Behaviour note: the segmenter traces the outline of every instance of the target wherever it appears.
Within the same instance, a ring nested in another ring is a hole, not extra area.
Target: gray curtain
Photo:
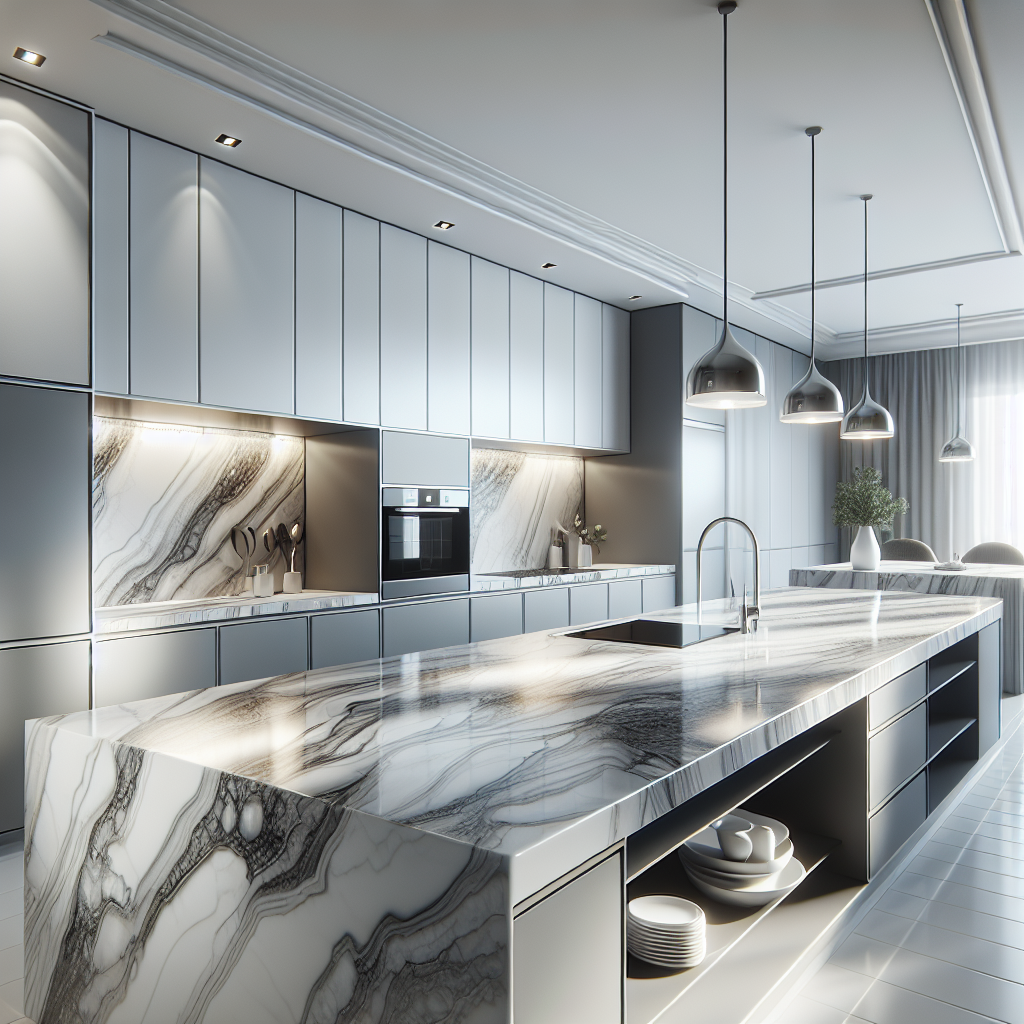
[[[876,356],[867,360],[871,395],[888,409],[895,422],[895,437],[888,441],[840,443],[840,480],[850,480],[854,468],[870,465],[878,469],[892,494],[907,498],[911,511],[894,523],[893,535],[916,538],[930,545],[940,558],[948,558],[981,541],[1002,540],[1019,545],[1024,512],[1014,487],[1023,470],[1015,449],[1008,448],[1005,440],[1017,434],[1013,402],[999,401],[1000,396],[1024,396],[1024,341],[969,346],[962,350],[962,432],[979,450],[979,462],[938,463],[939,452],[956,430],[956,349],[941,349]],[[823,370],[841,390],[848,409],[860,399],[863,385],[863,359],[824,363]],[[848,558],[851,531],[844,530],[841,540],[841,559]],[[976,480],[983,484],[985,495],[976,494]]]

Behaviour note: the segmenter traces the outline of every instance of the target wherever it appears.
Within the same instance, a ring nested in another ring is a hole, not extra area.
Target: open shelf
[[[627,841],[626,881],[632,881],[713,821],[737,807],[826,746],[836,733],[833,729],[812,729],[757,759],[667,814],[630,836]]]
[[[932,694],[970,669],[977,663],[973,660],[958,660],[945,663],[934,664],[934,660],[929,666],[928,679],[928,695]]]
[[[944,717],[930,720],[928,724],[928,733],[927,746],[929,763],[939,756],[946,748],[978,720],[972,717]]]
[[[739,941],[783,903],[799,899],[798,894],[807,887],[815,871],[839,844],[836,840],[802,832],[793,832],[794,856],[809,874],[791,894],[759,908],[741,908],[722,904],[699,892],[690,882],[677,856],[668,856],[627,886],[627,899],[650,894],[671,894],[690,900],[703,908],[707,919],[707,954],[700,965],[677,972],[651,965],[630,955],[627,959],[627,1017],[630,1024],[645,1024],[655,1018],[682,996],[722,959]]]

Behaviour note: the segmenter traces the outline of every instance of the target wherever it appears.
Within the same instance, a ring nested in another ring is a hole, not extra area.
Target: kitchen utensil
[[[255,567],[256,572],[253,578],[253,592],[255,597],[269,597],[274,595],[274,580],[273,575],[270,571],[269,562]]]
[[[244,581],[246,590],[251,588],[250,580],[251,576],[250,567],[251,558],[256,550],[256,539],[254,530],[250,527],[244,527],[237,525],[231,529],[231,543],[236,553],[244,564]]]
[[[277,547],[277,536],[273,526],[264,531],[263,536],[263,545],[271,558]]]
[[[717,834],[719,845],[726,858],[733,861],[743,862],[748,860],[752,851],[752,842],[749,834],[753,827],[753,823],[749,820],[734,814],[728,814],[711,825]]]
[[[280,522],[276,529],[276,534],[278,546],[282,552],[283,556],[287,561],[290,544],[288,531],[284,524]]]
[[[288,532],[291,542],[291,558],[290,571],[295,573],[295,555],[297,547],[303,536],[303,525],[299,522],[294,522]]]

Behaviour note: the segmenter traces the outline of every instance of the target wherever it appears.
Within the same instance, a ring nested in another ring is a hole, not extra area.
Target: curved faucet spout
[[[745,594],[741,611],[741,632],[747,633],[756,628],[760,613],[760,568],[759,545],[755,534],[749,525],[735,517],[725,516],[714,519],[703,531],[697,547],[696,557],[697,591],[697,616],[698,626],[702,621],[702,554],[705,541],[709,533],[719,524],[732,523],[747,531],[752,541],[754,565],[754,585],[753,606],[747,606]]]

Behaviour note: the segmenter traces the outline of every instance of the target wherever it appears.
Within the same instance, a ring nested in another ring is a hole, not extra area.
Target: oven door
[[[384,599],[469,590],[469,508],[439,508],[384,505],[382,509],[382,595]]]

